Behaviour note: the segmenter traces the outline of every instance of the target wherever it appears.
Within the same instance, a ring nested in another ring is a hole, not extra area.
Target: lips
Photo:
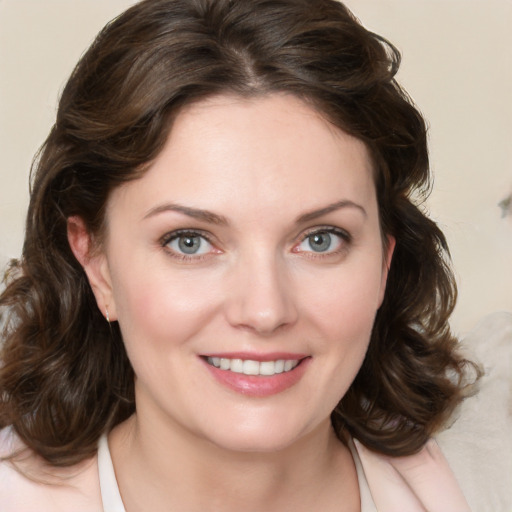
[[[238,354],[214,354],[201,357],[207,369],[217,382],[238,393],[255,397],[265,397],[285,391],[299,382],[307,367],[311,358],[301,354],[286,354],[282,353],[261,355],[236,353]]]

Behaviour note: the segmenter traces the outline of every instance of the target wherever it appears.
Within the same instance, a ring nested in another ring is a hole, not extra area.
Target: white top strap
[[[99,439],[98,450],[98,465],[100,486],[103,508],[103,512],[126,512],[121,498],[108,445],[107,437],[105,434]]]

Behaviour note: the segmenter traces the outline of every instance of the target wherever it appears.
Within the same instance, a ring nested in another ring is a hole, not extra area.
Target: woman
[[[135,5],[104,29],[77,66],[63,92],[55,124],[36,161],[23,256],[0,300],[6,314],[0,370],[2,445],[2,510],[239,510],[468,510],[465,500],[433,437],[445,424],[466,393],[463,360],[446,323],[455,301],[455,284],[445,258],[447,248],[443,234],[413,201],[429,188],[425,121],[394,79],[400,56],[391,44],[364,29],[341,3],[329,0],[146,0]]]

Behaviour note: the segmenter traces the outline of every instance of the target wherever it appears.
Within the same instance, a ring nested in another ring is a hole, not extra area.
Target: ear
[[[67,236],[70,247],[75,257],[83,268],[86,274],[90,285],[95,296],[98,307],[104,316],[110,321],[118,319],[113,298],[111,279],[107,259],[103,251],[96,246],[91,235],[87,229],[82,218],[78,216],[70,216],[67,221]]]
[[[380,293],[379,302],[379,308],[382,303],[384,299],[388,275],[391,264],[394,251],[396,244],[396,239],[390,235],[386,235],[386,243],[384,247],[383,256],[382,276]]]

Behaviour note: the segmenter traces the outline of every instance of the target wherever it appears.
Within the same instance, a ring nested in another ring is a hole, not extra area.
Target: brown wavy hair
[[[186,105],[214,95],[226,93],[250,97],[282,92],[300,97],[336,126],[365,142],[373,158],[382,232],[397,238],[384,301],[377,315],[368,352],[355,381],[332,414],[332,422],[341,440],[346,430],[371,449],[394,456],[417,452],[431,435],[440,429],[464,395],[465,360],[456,353],[457,340],[449,333],[448,320],[456,299],[456,288],[448,263],[446,240],[439,228],[422,212],[421,203],[431,186],[424,119],[395,79],[401,55],[388,41],[364,28],[342,3],[332,0],[147,0],[135,5],[105,27],[76,66],[61,96],[56,122],[33,164],[32,186],[22,258],[12,270],[0,299],[4,318],[0,359],[0,426],[10,425],[27,445],[53,465],[72,465],[94,454],[99,436],[134,413],[134,375],[116,322],[109,326],[99,311],[84,272],[68,245],[66,225],[69,216],[81,216],[92,236],[101,241],[105,209],[111,190],[123,183],[137,178],[160,152],[178,112]]]

